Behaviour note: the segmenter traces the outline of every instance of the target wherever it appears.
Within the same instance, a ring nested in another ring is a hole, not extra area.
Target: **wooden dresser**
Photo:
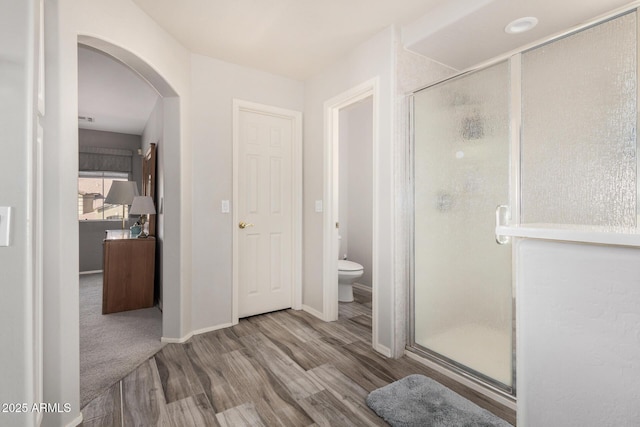
[[[103,297],[102,314],[112,313],[151,307],[154,305],[154,270],[156,241],[154,237],[142,238],[131,238],[129,230],[107,230],[103,245]]]

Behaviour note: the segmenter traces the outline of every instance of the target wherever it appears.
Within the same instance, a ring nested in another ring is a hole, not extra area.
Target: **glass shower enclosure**
[[[410,349],[508,395],[515,395],[515,334],[512,247],[507,240],[495,235],[496,224],[507,221],[511,206],[512,223],[533,228],[548,228],[629,231],[636,232],[638,221],[638,175],[637,136],[638,109],[637,12],[631,11],[542,44],[485,68],[463,74],[413,93],[412,113],[413,221]]]
[[[505,61],[480,71],[460,76],[416,93],[413,99],[414,240],[413,287],[413,340],[411,346],[454,367],[458,367],[508,393],[513,390],[513,338],[512,245],[496,245],[495,226],[496,211],[499,205],[510,205],[509,81],[510,77],[509,63]]]

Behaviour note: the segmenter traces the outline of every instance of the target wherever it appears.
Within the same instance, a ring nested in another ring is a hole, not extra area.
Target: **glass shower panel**
[[[497,205],[509,204],[509,65],[504,62],[487,69],[460,77],[416,93],[414,97],[414,319],[414,343],[432,353],[508,387],[512,386],[512,280],[511,245],[499,246],[495,240],[495,212]]]
[[[636,226],[637,183],[636,134],[637,109],[636,12],[623,16],[522,54],[522,80],[521,201],[521,223],[551,223],[608,226],[629,228]]]

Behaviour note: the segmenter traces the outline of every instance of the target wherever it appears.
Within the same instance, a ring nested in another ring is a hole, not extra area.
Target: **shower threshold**
[[[512,395],[513,388],[512,341],[510,334],[478,324],[465,324],[447,330],[437,334],[433,334],[427,338],[417,336],[414,345],[409,350],[468,377],[479,383],[506,395]]]

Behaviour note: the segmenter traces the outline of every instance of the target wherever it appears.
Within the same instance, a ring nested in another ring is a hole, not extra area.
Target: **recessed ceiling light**
[[[504,31],[509,34],[517,34],[525,32],[530,30],[536,26],[538,22],[538,19],[534,17],[524,17],[515,20],[511,22],[505,27]]]

